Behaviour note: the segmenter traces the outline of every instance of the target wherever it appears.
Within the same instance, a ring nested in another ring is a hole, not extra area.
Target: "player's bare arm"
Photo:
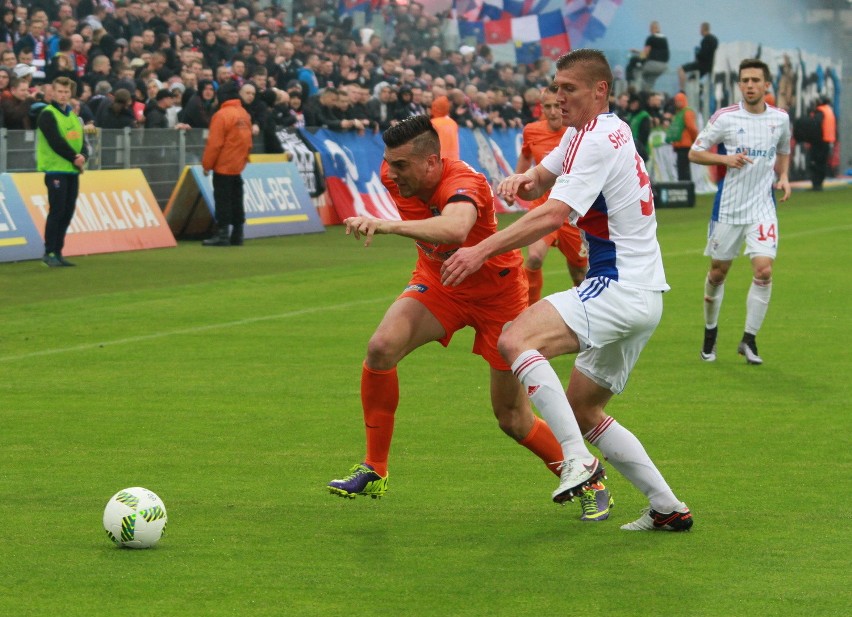
[[[775,184],[775,189],[783,191],[783,194],[779,201],[784,202],[791,196],[791,187],[788,175],[790,155],[776,154],[775,172],[778,176],[778,180]]]
[[[399,221],[385,220],[361,216],[344,219],[347,235],[353,235],[357,239],[365,238],[364,246],[370,246],[373,236],[377,234],[393,234],[436,244],[462,244],[478,218],[476,207],[470,201],[460,201],[447,204],[440,215],[421,220]]]
[[[474,246],[458,249],[442,266],[442,283],[447,286],[455,286],[461,283],[469,276],[479,270],[487,259],[516,248],[524,247],[558,229],[571,212],[571,208],[561,200],[550,199],[541,206],[527,213],[513,224],[491,236]]]
[[[547,192],[553,186],[556,176],[548,171],[540,164],[522,174],[514,174],[506,178],[499,183],[496,190],[499,197],[512,198],[519,197],[525,200],[534,200]]]
[[[519,155],[515,170],[515,174],[522,174],[531,168],[535,162],[533,158],[522,153]],[[500,196],[510,205],[514,204],[515,200],[515,195],[504,194]]]
[[[689,151],[689,161],[703,165],[723,165],[730,168],[741,169],[754,161],[743,153],[723,155],[707,151],[699,151],[693,149]]]

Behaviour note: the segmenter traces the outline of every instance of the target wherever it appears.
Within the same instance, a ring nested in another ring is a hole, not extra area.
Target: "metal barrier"
[[[85,132],[90,154],[87,168],[91,170],[102,170],[136,168],[141,169],[160,207],[164,208],[185,166],[200,163],[208,134],[208,129],[177,130],[173,129],[96,129]],[[35,131],[12,131],[2,128],[0,132],[0,172],[36,172],[35,147]],[[262,144],[256,140],[253,152],[263,152]]]

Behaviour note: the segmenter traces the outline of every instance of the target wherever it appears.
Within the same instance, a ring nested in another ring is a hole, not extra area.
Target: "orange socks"
[[[529,283],[529,305],[533,304],[539,300],[541,296],[541,292],[543,285],[543,277],[541,269],[536,270],[532,270],[525,268],[525,272]]]
[[[563,460],[563,454],[561,446],[549,427],[544,420],[536,416],[534,425],[527,436],[518,443],[528,449],[540,458],[553,473],[559,477],[560,473],[557,469]]]
[[[394,425],[394,416],[399,400],[399,385],[396,367],[386,371],[373,370],[364,365],[362,369],[361,395],[365,426],[367,451],[365,462],[374,468],[377,473],[383,477],[387,475],[387,463]]]

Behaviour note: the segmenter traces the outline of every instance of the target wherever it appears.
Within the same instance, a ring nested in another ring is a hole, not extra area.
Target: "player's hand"
[[[727,156],[728,161],[726,162],[727,167],[738,169],[745,167],[745,165],[753,163],[753,160],[744,154],[740,153],[738,154],[732,154]]]
[[[459,285],[467,278],[479,270],[487,258],[487,255],[482,255],[476,247],[459,248],[451,257],[444,262],[441,269],[442,279],[442,284],[449,287],[453,287]]]
[[[774,186],[775,189],[783,191],[783,195],[780,199],[780,203],[786,201],[791,195],[791,186],[789,180],[785,175],[778,180]]]
[[[513,174],[500,182],[497,187],[497,195],[507,200],[511,199],[514,203],[514,199],[520,191],[528,191],[534,189],[534,180],[525,174]]]
[[[377,233],[382,233],[381,227],[384,221],[368,217],[358,216],[348,218],[343,221],[346,227],[346,235],[352,235],[359,240],[363,235],[365,239],[364,246],[366,247],[370,246],[373,236]]]

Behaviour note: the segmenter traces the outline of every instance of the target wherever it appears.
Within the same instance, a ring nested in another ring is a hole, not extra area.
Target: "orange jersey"
[[[430,217],[439,216],[447,204],[459,201],[469,201],[477,208],[477,219],[462,245],[436,244],[420,240],[416,241],[418,252],[417,271],[428,273],[433,280],[440,281],[442,264],[459,248],[474,245],[498,231],[493,194],[486,178],[463,161],[442,159],[443,171],[439,184],[427,203],[417,197],[401,197],[396,184],[388,177],[386,161],[382,163],[381,176],[382,182],[389,192],[396,205],[402,220],[424,220]],[[482,297],[499,293],[508,274],[514,269],[520,269],[523,262],[520,250],[514,250],[487,260],[480,270],[452,290],[460,296]]]
[[[540,163],[546,155],[559,145],[566,128],[562,127],[556,131],[551,130],[546,120],[539,121],[530,123],[525,126],[523,132],[522,155],[533,159],[536,163]],[[547,193],[529,204],[531,209],[543,204],[547,200],[549,193]]]

